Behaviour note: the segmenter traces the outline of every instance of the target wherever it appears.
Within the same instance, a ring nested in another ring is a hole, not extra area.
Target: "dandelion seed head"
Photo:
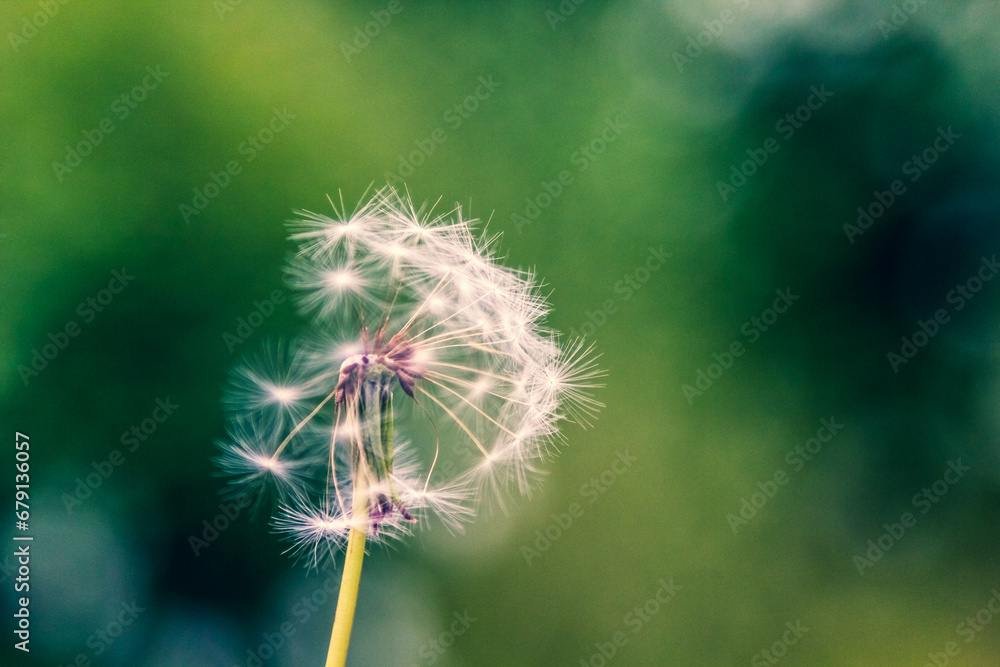
[[[460,209],[434,215],[433,208],[415,207],[408,197],[387,186],[349,215],[341,209],[334,218],[304,211],[291,225],[291,238],[301,245],[288,266],[289,281],[314,329],[296,348],[265,349],[265,359],[251,360],[237,372],[230,398],[239,418],[252,424],[228,442],[219,466],[240,484],[274,484],[285,488],[282,505],[272,524],[291,541],[290,550],[313,566],[339,550],[352,528],[366,531],[370,539],[381,542],[407,535],[434,515],[453,531],[473,516],[476,501],[486,496],[502,507],[508,492],[528,493],[542,472],[538,462],[552,453],[562,420],[588,424],[602,405],[591,394],[601,386],[592,348],[576,342],[565,348],[543,322],[549,309],[533,272],[508,269],[497,260],[497,237],[478,239]]]

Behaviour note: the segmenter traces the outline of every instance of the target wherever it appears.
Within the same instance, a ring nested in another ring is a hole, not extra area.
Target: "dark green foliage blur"
[[[550,295],[552,328],[596,342],[606,369],[605,409],[592,430],[571,426],[542,488],[452,536],[440,524],[366,559],[349,665],[924,665],[995,665],[1000,649],[999,589],[1000,433],[1000,225],[999,7],[996,2],[763,1],[462,3],[235,0],[120,3],[32,0],[0,3],[0,340],[1,506],[14,505],[15,431],[30,437],[30,655],[15,650],[15,517],[1,520],[2,665],[322,665],[340,573],[307,573],[268,529],[266,505],[256,513],[226,504],[212,459],[227,427],[221,392],[240,357],[296,335],[303,323],[281,271],[292,250],[284,224],[299,208],[332,214],[328,197],[351,206],[388,179],[445,211],[457,203],[497,234],[508,265],[537,271]]]

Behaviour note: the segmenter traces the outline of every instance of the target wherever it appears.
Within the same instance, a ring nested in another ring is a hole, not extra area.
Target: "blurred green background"
[[[459,204],[499,233],[510,266],[535,269],[551,291],[551,327],[595,340],[608,373],[602,416],[591,431],[573,427],[540,492],[512,503],[509,516],[485,514],[461,537],[435,527],[366,560],[349,665],[996,665],[1000,642],[997,523],[1000,506],[1000,281],[977,283],[1000,246],[999,7],[996,2],[737,2],[342,3],[251,0],[102,3],[40,1],[0,3],[0,266],[4,498],[13,499],[14,432],[27,433],[31,443],[31,653],[13,652],[13,518],[1,523],[4,665],[317,665],[324,659],[333,610],[322,576],[294,564],[262,516],[225,518],[211,456],[226,427],[220,397],[231,367],[266,341],[294,336],[304,323],[287,299],[236,345],[227,337],[283,284],[281,268],[291,249],[283,223],[298,208],[330,213],[327,194],[354,204],[372,183],[404,182],[415,200]],[[842,426],[826,443],[808,441],[830,420]],[[770,312],[778,289],[790,293],[787,313]],[[868,230],[852,231],[860,207],[872,211]],[[157,399],[178,406],[158,424]]]

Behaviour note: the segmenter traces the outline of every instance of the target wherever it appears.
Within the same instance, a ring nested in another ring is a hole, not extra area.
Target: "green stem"
[[[365,550],[366,532],[352,527],[349,538],[344,564],[344,569],[326,664],[326,667],[345,667],[358,593]]]
[[[355,519],[368,516],[370,509],[368,496],[369,474],[377,484],[390,476],[393,447],[393,417],[391,399],[391,391],[387,390],[386,380],[391,381],[391,376],[387,377],[388,371],[382,371],[363,382],[358,407],[361,436],[361,449],[364,455],[357,451],[353,453],[354,470],[352,515]],[[345,667],[359,588],[367,534],[367,520],[363,529],[352,528],[349,535],[340,590],[327,658],[326,667]]]
[[[344,667],[347,655],[359,588],[367,534],[367,525],[363,531],[353,527],[350,532],[344,563],[344,568],[328,653],[326,667]],[[367,499],[367,482],[365,470],[355,468],[355,483],[352,513],[354,517],[366,516],[369,510]]]

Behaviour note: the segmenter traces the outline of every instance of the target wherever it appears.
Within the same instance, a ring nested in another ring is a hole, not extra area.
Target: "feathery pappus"
[[[540,471],[539,463],[553,454],[563,421],[587,426],[602,406],[592,395],[602,376],[591,347],[578,340],[566,345],[543,323],[549,309],[533,273],[503,267],[493,249],[498,238],[478,238],[459,208],[438,216],[414,207],[408,196],[386,186],[350,215],[332,217],[304,211],[290,228],[300,248],[288,266],[288,280],[298,294],[301,310],[311,316],[311,330],[293,344],[270,346],[236,370],[227,400],[233,412],[229,438],[217,460],[221,470],[249,492],[272,492],[279,506],[272,525],[292,539],[293,549],[313,565],[342,546],[353,527],[377,540],[404,535],[432,512],[454,530],[473,516],[474,503],[485,493],[501,506],[508,490],[528,493]]]

